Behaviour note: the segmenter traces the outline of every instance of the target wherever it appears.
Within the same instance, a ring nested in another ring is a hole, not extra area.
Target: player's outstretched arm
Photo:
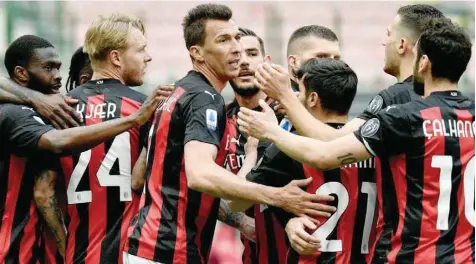
[[[157,89],[151,94],[138,111],[129,116],[112,120],[98,124],[89,126],[78,127],[65,130],[52,130],[47,132],[41,136],[38,142],[38,149],[47,150],[57,154],[66,155],[64,154],[80,152],[91,148],[100,143],[125,131],[134,127],[143,125],[149,120],[161,99],[161,92]]]
[[[365,121],[356,117],[342,128],[338,129],[333,128],[321,122],[313,117],[305,108],[295,95],[290,86],[290,78],[288,73],[283,68],[278,65],[263,63],[256,72],[256,76],[254,83],[269,96],[274,98],[280,102],[280,106],[284,108],[289,118],[300,135],[325,141],[329,141],[336,138],[346,135],[358,129]]]
[[[214,160],[217,154],[217,149],[214,145],[194,140],[185,144],[184,153],[185,165],[188,187],[192,189],[225,199],[238,199],[249,200],[257,203],[280,207],[289,212],[299,215],[307,214],[329,217],[330,213],[335,211],[334,207],[321,204],[318,202],[332,201],[333,197],[307,193],[301,189],[311,183],[311,178],[304,180],[294,181],[281,188],[270,187],[249,182],[244,179],[237,177],[230,172],[216,164]]]
[[[66,244],[66,231],[64,227],[64,223],[62,214],[56,197],[56,185],[57,173],[50,170],[43,170],[38,177],[34,186],[34,199],[36,206],[50,229],[54,234],[60,254],[64,257]]]
[[[143,148],[135,164],[132,172],[131,183],[131,189],[137,192],[141,192],[143,188],[145,180],[146,166],[146,160],[147,152],[146,148]]]
[[[81,116],[70,106],[77,104],[77,100],[59,94],[47,95],[41,93],[21,86],[10,79],[5,77],[0,77],[0,102],[7,102],[28,105],[36,109],[41,116],[46,119],[58,129],[62,129],[79,126],[81,122]]]

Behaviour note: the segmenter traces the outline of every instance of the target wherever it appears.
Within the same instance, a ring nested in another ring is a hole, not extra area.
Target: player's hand
[[[335,200],[332,196],[327,195],[311,194],[300,188],[308,186],[312,182],[312,178],[310,177],[302,180],[294,180],[285,186],[280,188],[276,196],[276,206],[296,215],[299,216],[309,215],[316,216],[330,217],[331,213],[336,211],[335,207],[323,204],[321,203]]]
[[[273,64],[268,63],[260,64],[255,72],[254,84],[262,90],[265,94],[274,99],[279,100],[286,92],[286,90],[290,90],[291,88],[290,76],[281,66]]]
[[[309,234],[306,229],[313,231],[317,229],[316,225],[306,217],[298,217],[290,219],[285,228],[288,238],[293,249],[300,255],[311,255],[317,252],[320,247],[320,240],[317,238]]]
[[[78,102],[78,100],[59,94],[47,95],[39,93],[32,100],[32,105],[35,110],[43,117],[49,121],[55,128],[60,129],[66,129],[71,127],[75,127],[79,126],[82,122],[82,118],[80,114],[76,112],[72,106],[76,105]]]
[[[254,242],[256,242],[256,236],[255,221],[253,218],[246,216],[245,216],[241,219],[240,223],[239,228],[238,228],[242,235],[243,235],[248,239]]]
[[[276,100],[275,105],[273,109],[275,112],[276,113],[280,115],[286,117],[284,118],[288,118],[287,113],[285,109],[282,104],[281,105],[279,101],[277,101]],[[294,92],[297,97],[299,96],[299,92]]]
[[[238,115],[239,119],[237,121],[240,131],[249,136],[251,136],[263,141],[269,141],[274,128],[280,129],[278,125],[277,119],[273,111],[265,101],[261,100],[258,102],[263,109],[263,112],[254,111],[247,108],[241,107]]]
[[[247,157],[252,153],[256,153],[258,148],[259,140],[251,136],[249,136],[247,140],[247,142],[244,147],[245,151],[245,156]]]
[[[137,124],[137,126],[141,126],[147,122],[149,120],[156,109],[158,105],[162,100],[163,97],[162,92],[160,88],[157,88],[146,100],[139,109],[139,110],[132,114],[131,116]]]
[[[165,100],[171,95],[173,90],[175,89],[175,85],[173,84],[169,84],[165,85],[160,85],[156,88],[159,89],[160,99],[161,101]]]

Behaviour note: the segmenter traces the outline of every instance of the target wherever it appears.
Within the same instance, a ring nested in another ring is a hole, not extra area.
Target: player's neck
[[[295,82],[298,83],[299,79],[298,81],[297,79],[294,75],[293,71],[291,67],[288,67],[288,71],[290,79]]]
[[[428,78],[425,80],[424,97],[430,96],[429,95],[434,92],[444,91],[448,91],[457,90],[457,83],[453,83],[451,82],[447,79],[438,79]]]
[[[260,92],[257,93],[251,96],[243,96],[239,95],[236,93],[234,94],[237,102],[240,107],[245,107],[249,109],[254,109],[258,107],[259,105],[259,101],[260,99],[264,99],[266,98],[266,94],[260,91]]]
[[[108,79],[116,79],[120,81],[124,86],[125,84],[125,82],[123,78],[118,73],[108,69],[96,69],[93,73],[91,80]]]
[[[348,120],[348,116],[335,113],[326,112],[322,111],[312,111],[311,113],[314,117],[315,118],[324,123],[336,123],[345,124]]]
[[[220,93],[221,93],[225,86],[228,81],[229,80],[222,80],[210,69],[204,65],[203,64],[199,64],[193,63],[193,68],[194,70],[203,74],[214,88]]]
[[[408,78],[409,77],[413,75],[413,68],[412,61],[404,61],[400,66],[399,70],[399,74],[396,75],[398,76],[394,76],[397,78],[398,82],[402,82]]]

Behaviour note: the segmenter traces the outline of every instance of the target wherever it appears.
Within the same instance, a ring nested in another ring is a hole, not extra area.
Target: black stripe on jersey
[[[266,240],[267,244],[263,246],[265,246],[267,250],[268,256],[268,263],[279,263],[279,260],[277,259],[278,253],[278,248],[276,244],[276,239],[274,231],[273,215],[270,209],[268,208],[264,210],[266,211],[261,212],[263,216],[265,225],[266,236]],[[261,244],[264,241],[260,241]]]
[[[419,186],[423,187],[424,175],[424,159],[410,159],[406,158],[406,173],[405,177],[407,188],[406,195],[405,214],[403,228],[401,236],[401,248],[396,257],[395,263],[413,263],[414,260],[415,250],[418,246],[420,237],[416,237],[410,234],[420,234],[421,230],[422,212],[422,204],[423,192],[422,188],[415,188]],[[419,148],[415,147],[412,156],[423,157],[425,154],[425,138],[423,137],[413,139],[415,146],[422,146]],[[419,123],[423,123],[421,113],[418,113]]]
[[[10,161],[10,155],[5,155],[5,157],[2,157],[0,160],[3,160],[3,163],[0,163],[0,173],[4,173],[6,174],[0,176],[2,176],[0,187],[0,219],[4,219],[3,218],[5,211],[5,209],[7,205],[5,203],[6,201],[9,182],[8,181],[9,177]],[[0,229],[1,231],[3,221],[0,221]]]
[[[25,227],[32,216],[30,214],[30,207],[33,202],[33,194],[34,178],[30,177],[34,173],[33,162],[28,162],[25,164],[25,168],[23,172],[22,183],[19,191],[19,195],[16,203],[15,210],[13,218],[13,223],[12,227],[16,227],[11,232],[10,242],[11,244],[9,252],[6,257],[7,259],[11,258],[15,255],[14,259],[18,259],[19,255],[18,249],[20,249],[20,243],[24,235],[24,231]],[[16,237],[16,241],[12,240]]]
[[[472,258],[472,262],[475,263],[475,254],[476,256],[475,251],[475,232],[473,228],[473,232],[470,238],[471,245],[472,251],[472,255],[471,253]]]
[[[180,186],[180,172],[181,166],[176,166],[164,165],[162,173],[162,188],[161,192],[163,204],[160,209],[161,215],[160,224],[158,232],[156,246],[154,252],[154,258],[164,263],[172,263],[174,258],[173,250],[175,247],[177,231],[178,213]],[[171,151],[171,146],[175,146],[176,142],[174,140],[176,136],[183,132],[183,127],[175,125],[171,122],[177,117],[178,113],[176,110],[171,113],[171,117],[167,132],[160,131],[160,133],[167,133],[167,149],[157,151],[165,151],[163,164],[173,164],[178,160],[183,160],[183,151]],[[170,248],[172,250],[171,254],[164,254],[164,252],[170,252]],[[160,119],[155,124],[160,124]],[[153,156],[151,156],[151,163],[153,160]],[[176,234],[172,238],[171,234]]]
[[[150,193],[148,191],[143,194],[145,198],[143,208],[138,209],[144,213],[139,213],[135,218],[137,221],[137,223],[130,238],[138,238],[136,239],[129,239],[129,246],[128,253],[132,255],[137,255],[139,247],[139,242],[141,238],[141,233],[143,226],[145,223],[152,203],[152,199]],[[150,140],[151,144],[149,144],[148,148],[146,170],[145,174],[146,178],[144,182],[144,188],[147,188],[147,185],[151,176],[151,172],[153,168],[153,161],[156,147],[157,127],[160,123],[161,115],[156,110],[154,119],[157,119],[151,124],[155,127],[151,128],[154,129]],[[158,105],[160,106],[165,100]]]
[[[458,192],[461,180],[462,163],[460,159],[460,146],[459,137],[446,136],[445,139],[445,155],[452,156],[453,158],[453,166],[451,178],[452,182],[448,223],[448,230],[441,230],[439,239],[436,244],[436,261],[439,263],[455,263],[454,254],[455,250],[454,241],[457,229],[456,227],[458,223]],[[452,110],[449,111],[444,108],[440,108],[442,120],[457,120],[457,114]]]
[[[361,253],[362,240],[365,222],[365,217],[356,217],[359,216],[365,216],[366,214],[367,207],[369,196],[361,192],[362,182],[375,183],[375,170],[370,168],[375,168],[375,160],[376,159],[372,158],[366,161],[362,161],[367,165],[363,168],[359,166],[357,170],[358,176],[358,202],[356,210],[354,226],[353,232],[352,249],[350,263],[366,263],[365,255]],[[369,248],[369,254],[370,252],[370,241],[366,248]]]
[[[196,248],[195,247],[195,241],[193,241],[193,237],[196,236],[196,232],[192,232],[191,230],[197,230],[196,225],[194,219],[198,218],[199,210],[199,206],[193,206],[192,201],[200,205],[202,198],[201,194],[199,192],[189,189],[188,195],[187,208],[185,218],[185,229],[187,230],[186,234],[187,246],[187,264],[192,264],[201,263],[201,261]]]
[[[120,186],[109,186],[105,188],[106,194],[106,206],[106,235],[101,243],[100,263],[115,263],[120,255],[119,249],[122,218],[126,202],[120,202]],[[114,103],[116,107],[114,114],[114,118],[109,118],[108,114],[102,121],[104,122],[121,117],[122,98],[108,93],[104,93],[104,102],[108,103],[102,107],[105,113],[109,104]],[[109,173],[111,175],[120,175],[119,165],[119,161],[117,158]],[[107,154],[115,138],[113,138],[104,142],[104,154]],[[125,89],[119,89],[121,90],[128,91]],[[108,204],[110,200],[112,204]]]
[[[73,259],[73,262],[80,264],[85,263],[85,261],[88,245],[89,247],[89,203],[79,203],[74,206],[79,219],[75,220],[78,221],[78,225],[74,239],[75,239]],[[86,169],[78,185],[77,192],[82,191],[90,191],[89,176],[89,169]],[[79,159],[79,155],[72,155],[73,165],[73,169],[78,163]]]
[[[323,178],[323,184],[330,182],[337,182],[342,183],[341,180],[341,174],[339,169],[335,169],[335,170],[324,171],[322,172]],[[329,263],[327,264],[335,263],[336,257],[336,252],[321,252],[317,260],[317,263]],[[334,229],[329,235],[326,239],[329,240],[337,240],[337,232],[339,224],[341,220],[339,219]],[[328,205],[331,206],[337,207],[339,200],[338,196],[334,194],[330,195],[333,196],[335,200],[331,202],[328,202]]]
[[[220,199],[214,199],[213,204],[210,210],[210,213],[205,224],[203,228],[203,230],[210,230],[210,233],[205,232],[201,232],[201,238],[200,236],[201,244],[201,253],[205,260],[205,263],[208,263],[208,258],[210,251],[213,238],[214,237],[209,234],[214,234],[218,215],[218,212],[220,204]]]

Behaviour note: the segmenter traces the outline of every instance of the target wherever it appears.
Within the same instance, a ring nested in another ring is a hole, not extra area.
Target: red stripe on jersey
[[[242,235],[241,236],[242,242],[244,247],[243,254],[242,258],[243,264],[252,264],[252,257],[251,255],[252,253],[250,245],[250,241],[247,239]]]
[[[67,208],[70,221],[68,225],[67,229],[69,233],[68,235],[69,239],[66,247],[65,258],[65,263],[73,263],[75,244],[75,236],[79,223],[79,216],[75,204],[68,205]],[[70,156],[61,158],[61,165],[64,175],[72,175],[74,163],[72,158],[73,157]]]
[[[179,98],[185,91],[184,89],[179,87],[175,91],[170,97],[177,99],[170,101],[171,105],[169,107],[170,111],[162,111],[159,123],[156,129],[155,143],[155,151],[153,160],[147,162],[152,162],[154,169],[152,169],[151,174],[146,185],[152,201],[146,220],[142,228],[140,239],[139,237],[137,256],[148,259],[153,259],[155,247],[160,226],[161,214],[161,210],[163,202],[161,193],[162,189],[162,184],[165,152],[168,143],[167,139],[168,135],[169,127],[173,111]],[[141,200],[145,197],[143,194]]]
[[[273,229],[275,237],[278,254],[278,256],[279,264],[285,264],[286,262],[286,257],[288,249],[288,248],[286,244],[286,236],[285,231],[278,221],[273,214],[272,218],[273,222]]]
[[[237,138],[236,121],[234,118],[227,118],[227,122],[224,135],[222,142],[225,142],[225,147],[224,149],[228,151],[227,155],[226,156],[226,164],[227,162],[229,168],[232,173],[236,174],[238,173],[240,169],[238,165],[238,158],[236,154],[237,146],[239,143]]]
[[[30,262],[33,255],[32,247],[33,249],[36,241],[36,226],[38,222],[38,216],[36,213],[36,207],[33,201],[30,205],[29,214],[30,216],[26,225],[23,231],[23,236],[20,243],[19,256],[19,263],[26,263]]]
[[[132,191],[132,201],[126,203],[124,211],[122,216],[121,229],[119,249],[118,264],[122,264],[123,262],[122,252],[124,251],[124,246],[126,242],[127,238],[127,233],[130,223],[132,219],[137,213],[139,209],[140,196],[136,192]],[[131,168],[134,168],[139,156],[141,151],[140,146],[141,145],[140,140],[142,140],[140,132],[140,130],[138,127],[128,130],[130,134]],[[141,103],[126,97],[122,97],[120,115],[121,113],[121,118],[126,117],[137,111],[141,107]]]
[[[89,212],[89,229],[88,227],[89,240],[85,262],[88,263],[95,263],[101,259],[101,246],[102,238],[106,235],[107,229],[107,188],[102,187],[99,182],[98,177],[96,177],[98,171],[105,156],[105,144],[101,144],[91,149],[91,157],[102,157],[99,159],[91,158],[88,166],[89,176],[89,182],[92,199],[88,206]],[[94,108],[99,105],[104,103],[104,95],[89,96],[88,99],[86,113],[90,112],[94,114]],[[90,118],[86,118],[86,125],[88,126],[101,123],[103,122],[102,118],[97,117],[96,115],[92,115]]]
[[[422,207],[421,232],[424,232],[424,239],[423,237],[419,240],[419,244],[415,251],[414,263],[435,263],[436,249],[436,245],[440,235],[441,231],[436,228],[438,215],[438,199],[440,191],[440,168],[436,168],[432,166],[432,160],[434,155],[445,155],[445,137],[433,137],[429,139],[425,137],[425,153],[431,153],[431,155],[425,155],[424,160],[424,176],[422,196]],[[421,114],[423,121],[430,120],[441,120],[442,118],[440,108],[429,108],[421,111]],[[426,131],[431,134],[433,134],[433,127],[430,123],[426,125]]]
[[[255,226],[257,237],[258,257],[259,263],[267,263],[268,259],[268,252],[266,244],[267,245],[268,244],[266,231],[266,227],[265,223],[264,216],[260,211],[262,211],[260,209],[261,205],[257,204],[255,206],[254,204],[255,214]]]
[[[472,263],[472,247],[470,242],[470,238],[473,234],[474,230],[474,226],[468,221],[468,218],[465,214],[466,210],[474,210],[473,204],[474,200],[467,201],[464,194],[465,188],[469,189],[464,183],[466,178],[472,176],[466,174],[468,173],[474,174],[474,168],[471,169],[465,174],[468,163],[475,155],[475,142],[474,137],[460,137],[460,159],[463,166],[461,172],[462,178],[459,185],[458,194],[458,222],[454,242],[455,251],[454,253],[455,263]],[[459,121],[466,121],[473,122],[473,116],[468,110],[455,110]],[[471,196],[469,197],[474,199],[474,188],[472,193],[467,192]],[[465,210],[466,203],[471,206]],[[474,186],[474,182],[469,181],[467,182]],[[474,218],[474,215],[469,216]],[[474,225],[474,219],[472,219],[473,223]],[[472,180],[474,181],[474,175]]]
[[[407,198],[406,193],[407,193],[406,174],[406,157],[405,153],[400,155],[396,156],[389,159],[389,163],[392,175],[394,180],[396,195],[397,197],[399,218],[397,230],[391,240],[391,250],[388,255],[387,260],[388,258],[389,263],[395,263],[396,257],[402,246],[401,236],[403,231]]]
[[[42,234],[43,238],[43,242],[45,251],[45,263],[49,264],[50,263],[56,263],[56,257],[58,253],[58,247],[56,243],[55,238],[51,231],[50,231],[48,227],[45,227]]]
[[[185,226],[185,216],[188,199],[188,189],[187,180],[185,172],[185,168],[184,157],[182,159],[179,182],[179,195],[178,200],[179,200],[177,212],[177,224],[176,239],[174,253],[174,258],[173,263],[187,263],[187,254],[179,254],[182,253],[187,252],[187,236]],[[202,257],[202,263],[205,263],[203,259]],[[199,237],[197,234],[197,238]]]
[[[18,199],[19,194],[23,179],[23,175],[26,163],[26,159],[17,157],[13,155],[10,155],[10,160],[8,176],[8,185],[7,196],[5,202],[1,228],[0,233],[0,245],[2,245],[0,248],[0,263],[3,263],[7,254],[8,254],[11,244],[11,233],[13,229],[13,221],[14,219],[16,206]]]

